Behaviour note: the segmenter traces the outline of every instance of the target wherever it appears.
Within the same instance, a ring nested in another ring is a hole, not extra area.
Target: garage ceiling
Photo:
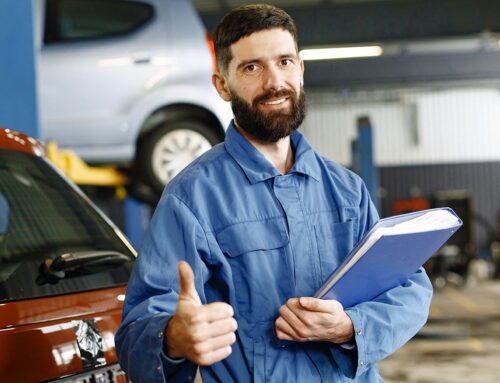
[[[385,52],[393,52],[376,58],[371,58],[308,62],[306,66],[306,84],[312,87],[341,87],[362,85],[422,82],[456,80],[500,78],[500,47],[498,43],[500,36],[500,1],[496,0],[270,0],[265,2],[284,8],[295,19],[299,33],[299,48],[343,45],[382,44]],[[212,31],[226,12],[235,7],[253,2],[237,0],[193,0],[208,30]]]
[[[319,5],[336,5],[343,4],[366,3],[370,3],[387,1],[391,0],[270,0],[268,1],[262,1],[268,4],[272,4],[282,8],[297,7],[308,7],[310,8]],[[200,12],[223,12],[239,6],[251,3],[251,2],[239,0],[193,0],[193,3]]]

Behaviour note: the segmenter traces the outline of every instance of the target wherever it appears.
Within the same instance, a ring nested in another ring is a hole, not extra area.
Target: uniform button
[[[159,367],[158,365],[156,369],[157,373],[161,373],[162,372],[162,368],[159,364]]]
[[[188,380],[192,380],[193,379],[192,376],[188,376]]]
[[[159,331],[158,333],[158,337],[160,338],[163,337],[164,333],[163,331]]]
[[[357,331],[357,335],[362,335],[362,329],[358,329]]]
[[[362,362],[361,360],[360,365],[363,366],[364,364],[363,360]]]

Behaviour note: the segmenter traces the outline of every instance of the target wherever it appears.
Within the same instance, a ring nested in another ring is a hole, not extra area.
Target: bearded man
[[[122,367],[134,382],[192,381],[199,365],[203,382],[382,382],[376,364],[411,338],[426,321],[432,290],[425,272],[421,268],[404,284],[382,294],[371,301],[344,309],[338,301],[310,298],[378,219],[366,188],[358,176],[317,154],[298,130],[305,116],[303,81],[304,65],[298,55],[296,26],[288,14],[275,6],[251,5],[235,9],[224,17],[214,33],[218,70],[213,76],[213,83],[222,98],[231,103],[234,119],[227,131],[225,141],[195,160],[166,187],[135,265],[126,296],[122,325],[116,336],[116,345]]]

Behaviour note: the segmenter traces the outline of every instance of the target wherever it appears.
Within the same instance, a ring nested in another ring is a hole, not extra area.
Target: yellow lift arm
[[[116,168],[109,166],[89,166],[79,157],[73,151],[67,150],[60,150],[55,142],[48,142],[46,146],[46,153],[49,160],[70,179],[77,184],[82,185],[107,186],[114,187],[123,187],[128,181],[127,177]]]

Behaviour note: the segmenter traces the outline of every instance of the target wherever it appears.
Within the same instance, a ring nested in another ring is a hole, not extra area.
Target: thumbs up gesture
[[[233,317],[234,313],[231,306],[223,302],[218,302],[202,305],[200,298],[195,288],[193,271],[187,262],[179,262],[178,269],[180,282],[179,297],[175,314],[168,322],[165,341],[168,356],[174,358],[186,358],[199,365],[207,366],[226,358],[232,351],[231,346],[236,340],[235,332],[237,328],[237,322]]]

